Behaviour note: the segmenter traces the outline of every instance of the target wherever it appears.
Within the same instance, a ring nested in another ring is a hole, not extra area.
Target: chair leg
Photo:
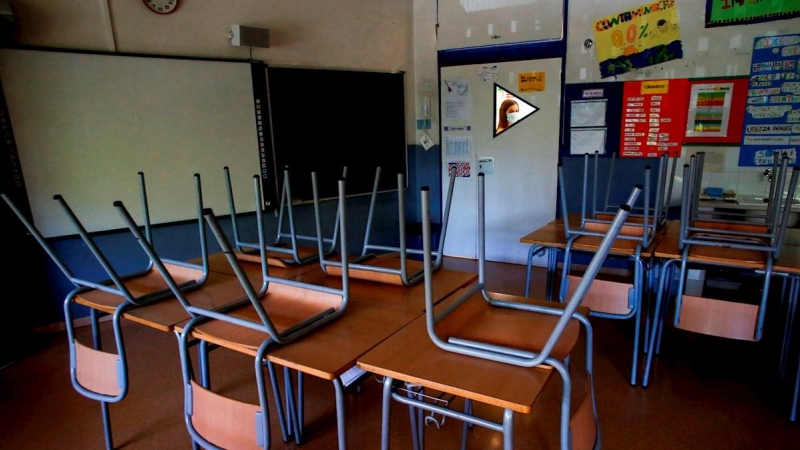
[[[283,441],[288,442],[291,431],[285,417],[283,412],[282,401],[275,371],[274,364],[267,361],[266,364],[268,369],[276,407]]]
[[[468,421],[463,421],[462,428],[462,437],[461,450],[466,450],[467,444],[467,436],[468,430],[471,425]],[[472,406],[472,400],[465,398],[464,402],[464,413],[468,415],[472,415],[473,411]]]
[[[109,405],[107,402],[100,402],[102,415],[103,424],[106,450],[113,450],[113,440],[111,426],[110,422]]]
[[[333,380],[335,395],[335,399],[337,422],[338,445],[340,450],[346,450],[346,427],[344,405],[344,388],[340,379],[338,377]],[[301,418],[302,420],[302,413]]]

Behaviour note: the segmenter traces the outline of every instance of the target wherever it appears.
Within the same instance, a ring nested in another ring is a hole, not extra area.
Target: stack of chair
[[[185,301],[168,271],[161,270],[161,274],[185,307],[191,319],[176,332],[179,344],[185,393],[185,421],[192,441],[206,448],[268,448],[270,443],[267,390],[264,366],[268,367],[283,440],[287,441],[293,433],[299,445],[300,413],[295,410],[290,385],[287,380],[287,411],[283,409],[280,392],[272,365],[267,363],[266,355],[273,346],[289,344],[331,322],[345,312],[349,297],[346,233],[345,221],[341,220],[338,235],[344,263],[342,267],[342,288],[338,289],[270,276],[266,258],[261,258],[263,281],[261,289],[256,290],[242,266],[236,251],[229,241],[212,210],[207,208],[204,212],[205,221],[212,231],[245,293],[244,298],[221,309],[212,309]],[[213,390],[210,384],[207,350],[222,347],[254,357],[259,404],[255,405],[226,397]],[[129,227],[151,259],[157,262],[160,258],[146,240],[121,203],[116,203]],[[267,254],[261,213],[256,215],[259,232],[259,254]],[[199,381],[192,364],[189,348],[199,345]],[[339,216],[345,218],[344,179],[339,181]],[[262,204],[259,176],[253,176],[257,212]],[[315,174],[311,173],[316,206],[319,202]],[[317,226],[317,237],[322,241],[322,230]]]
[[[351,278],[405,286],[410,286],[422,280],[424,271],[421,262],[409,256],[420,256],[423,252],[419,249],[408,248],[406,240],[406,227],[404,193],[405,186],[403,174],[397,174],[398,221],[399,225],[399,246],[380,245],[370,241],[372,229],[375,219],[375,207],[377,200],[381,168],[377,166],[372,193],[363,247],[361,255],[349,263]],[[441,234],[437,249],[434,253],[435,259],[433,270],[440,269],[443,259],[443,251],[455,180],[455,170],[450,173],[448,192],[442,221]],[[328,275],[340,276],[343,258],[331,259],[325,255],[321,255],[321,264],[323,269]]]
[[[652,197],[652,168],[645,166],[642,182],[639,186],[643,188],[640,205],[635,205],[628,199],[633,208],[610,252],[610,257],[625,262],[626,267],[632,266],[633,277],[605,277],[597,279],[587,293],[583,305],[589,308],[592,316],[620,320],[634,320],[634,331],[630,383],[637,385],[639,345],[643,318],[643,299],[648,290],[646,272],[648,261],[646,252],[656,238],[666,220],[672,182],[667,173],[674,174],[675,166],[674,160],[669,171],[670,161],[665,154],[659,160],[654,201]],[[612,223],[608,213],[610,186],[613,181],[613,158],[606,191],[605,207],[597,208],[598,174],[598,153],[594,154],[593,186],[591,196],[591,210],[587,212],[587,200],[589,196],[589,154],[585,155],[581,202],[580,223],[575,227],[570,222],[570,212],[567,205],[567,186],[562,167],[558,167],[562,214],[567,241],[564,253],[559,299],[563,302],[573,294],[580,280],[580,276],[572,272],[572,253],[577,252],[595,252],[601,238],[609,229]]]
[[[673,326],[682,330],[730,339],[755,342],[762,341],[774,263],[779,258],[800,173],[800,168],[794,166],[789,177],[789,157],[775,152],[773,166],[774,179],[766,199],[766,208],[763,214],[738,215],[726,210],[724,217],[700,209],[700,198],[705,153],[699,151],[684,167],[681,217],[679,233],[680,259],[668,261],[667,264],[679,264],[678,282],[673,307]],[[742,298],[741,291],[735,301],[685,294],[689,267],[700,269],[720,268],[761,279],[760,295],[756,298]],[[664,323],[656,318],[658,328],[654,330],[645,370],[645,385],[649,377],[654,346],[657,352]],[[657,314],[666,316],[668,301],[664,301]],[[659,294],[669,298],[671,292],[668,288]],[[672,279],[672,275],[665,275],[666,280]]]
[[[276,237],[271,244],[266,245],[266,259],[269,265],[281,267],[307,264],[317,261],[319,257],[317,246],[317,236],[299,234],[297,229],[291,189],[290,172],[288,166],[284,171],[278,215]],[[259,264],[262,255],[259,242],[250,242],[240,239],[241,228],[234,200],[229,168],[224,168],[228,200],[232,226],[233,237],[238,259]],[[339,222],[338,216],[331,236],[323,238],[323,242],[328,246],[325,250],[324,255],[331,256],[335,251]],[[344,167],[342,178],[346,178],[348,168]],[[262,229],[257,233],[263,233]]]
[[[203,205],[198,180],[197,204],[202,258],[202,265],[170,260],[159,261],[159,268],[151,263],[140,270],[124,275],[119,274],[63,197],[59,195],[54,196],[81,238],[108,278],[101,281],[88,280],[77,276],[51,247],[35,226],[6,195],[2,195],[3,199],[66,277],[75,287],[66,297],[63,304],[70,354],[70,374],[74,388],[83,395],[101,403],[106,449],[113,449],[113,442],[108,404],[118,402],[125,398],[129,387],[126,354],[121,325],[121,319],[124,313],[132,309],[150,305],[173,298],[173,292],[184,294],[202,287],[208,275],[208,258],[202,213]],[[77,340],[73,319],[73,306],[79,298],[93,305],[90,310],[93,342],[90,346]],[[139,172],[139,181],[145,232],[140,238],[152,248],[152,237],[144,174]],[[99,317],[110,313],[114,338],[115,350],[104,350],[100,338]],[[164,283],[159,272],[168,274],[173,283],[171,287]]]

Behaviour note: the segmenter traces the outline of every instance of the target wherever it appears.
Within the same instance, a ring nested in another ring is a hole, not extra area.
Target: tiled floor
[[[788,422],[789,387],[778,375],[774,349],[769,342],[755,343],[733,342],[668,331],[648,389],[627,383],[632,333],[629,323],[592,318],[595,331],[595,386],[604,449],[695,449],[712,450],[800,448],[800,424]],[[0,371],[0,449],[97,449],[103,446],[99,404],[77,394],[69,383],[66,338],[62,333],[38,337],[34,352]],[[127,399],[110,406],[116,449],[189,449],[190,444],[183,420],[183,397],[175,336],[126,322],[125,333],[130,364],[131,386]],[[306,376],[306,441],[301,446],[281,442],[276,420],[272,420],[273,448],[335,449],[336,437],[333,387],[327,382]],[[350,448],[377,449],[380,442],[380,384],[370,377],[362,385],[360,392],[350,391],[345,395],[348,422],[347,437]],[[515,424],[516,449],[557,449],[558,383],[536,405],[534,414],[519,417]],[[212,381],[218,389],[239,399],[256,402],[252,359],[221,349],[211,355]],[[488,268],[489,289],[515,294],[521,293],[524,285],[524,267],[491,263]],[[461,426],[457,421],[448,418],[438,430],[433,422],[425,428],[428,449],[458,448]],[[393,403],[392,448],[411,448],[408,412],[403,406]],[[467,449],[501,448],[500,434],[475,427],[470,431]],[[537,268],[532,285],[536,296],[544,293],[544,272]],[[446,267],[469,270],[475,267],[471,261],[447,260]],[[480,409],[499,418],[499,411]]]

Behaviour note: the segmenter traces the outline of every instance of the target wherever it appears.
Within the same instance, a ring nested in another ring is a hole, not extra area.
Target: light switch
[[[493,174],[494,172],[494,157],[478,157],[478,172],[482,172],[486,175]]]

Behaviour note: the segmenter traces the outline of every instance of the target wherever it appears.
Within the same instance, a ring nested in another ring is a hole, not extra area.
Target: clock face
[[[161,14],[168,14],[174,12],[177,7],[178,0],[142,0],[150,10],[156,13]]]

